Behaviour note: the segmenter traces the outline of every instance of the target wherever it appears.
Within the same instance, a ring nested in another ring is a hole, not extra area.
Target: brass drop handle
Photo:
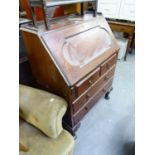
[[[92,79],[91,81],[90,79],[88,82],[89,85],[92,85],[93,83]]]
[[[106,76],[104,77],[104,81],[107,81],[109,78],[110,77]]]
[[[89,99],[90,97],[90,95],[88,94],[86,94],[86,99]]]

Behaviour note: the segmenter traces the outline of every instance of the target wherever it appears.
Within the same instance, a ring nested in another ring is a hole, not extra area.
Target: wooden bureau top
[[[26,27],[21,30],[36,34],[41,41],[48,53],[51,58],[52,59],[62,75],[68,86],[71,86],[75,84],[95,69],[105,60],[115,52],[119,49],[115,39],[107,22],[104,17],[95,17],[97,18],[92,18],[88,20],[81,20],[78,22],[74,22],[78,19],[72,20],[74,24],[68,24],[66,25],[62,23],[60,26],[56,25],[56,28],[48,31],[39,31],[35,32],[31,30],[32,31],[27,31]]]

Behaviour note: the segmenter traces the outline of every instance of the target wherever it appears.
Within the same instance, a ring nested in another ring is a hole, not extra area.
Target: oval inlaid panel
[[[72,65],[74,66],[78,66],[82,67],[87,64],[91,61],[97,57],[101,54],[102,54],[106,51],[111,47],[111,38],[109,34],[105,29],[100,27],[101,26],[98,26],[77,34],[75,34],[66,38],[62,49],[63,53],[63,55],[68,62]]]

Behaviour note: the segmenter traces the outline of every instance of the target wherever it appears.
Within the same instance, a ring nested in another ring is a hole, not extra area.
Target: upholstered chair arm
[[[20,95],[19,93],[20,117],[22,118],[26,121],[39,129],[43,132],[48,136],[52,138],[56,138],[61,132],[63,130],[62,125],[62,118],[64,115],[66,111],[67,107],[67,102],[62,98],[56,95],[49,93],[45,91],[30,87],[24,85],[20,85],[19,89]]]

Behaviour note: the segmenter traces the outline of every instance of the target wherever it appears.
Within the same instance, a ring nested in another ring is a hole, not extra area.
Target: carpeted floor
[[[134,149],[134,104],[135,100],[134,83],[134,74],[135,76],[134,67],[135,64],[134,59],[134,53],[128,55],[126,62],[122,60],[118,60],[113,85],[113,90],[110,95],[110,100],[105,100],[103,96],[84,118],[81,122],[81,125],[77,132],[76,146],[75,147],[74,155],[134,155],[131,153]]]

